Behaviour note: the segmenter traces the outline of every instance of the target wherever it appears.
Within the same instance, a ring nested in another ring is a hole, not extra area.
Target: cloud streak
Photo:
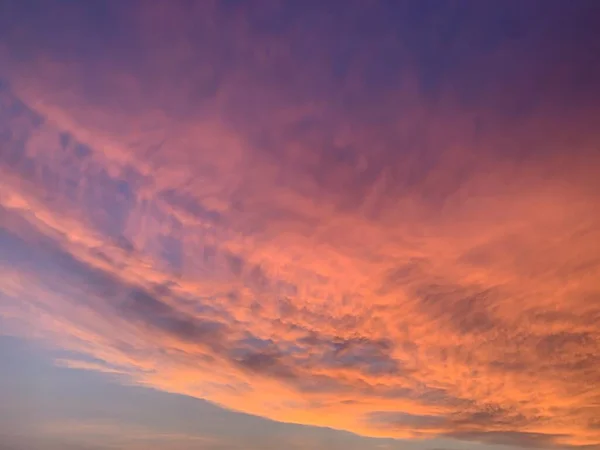
[[[595,43],[589,19],[575,29],[593,3],[565,7],[550,1],[543,13],[532,17],[528,7],[469,4],[468,12],[443,4],[417,8],[417,2],[402,2],[392,10],[355,3],[337,15],[315,4],[304,9],[278,2],[251,13],[244,5],[206,2],[104,2],[102,7],[56,4],[52,23],[12,2],[8,11],[17,20],[3,32],[1,49],[3,83],[0,89],[0,265],[1,312],[10,333],[32,336],[95,358],[107,370],[126,374],[137,383],[208,399],[223,406],[279,420],[344,429],[367,435],[412,438],[453,437],[457,439],[528,446],[599,445],[600,381],[600,230],[598,168],[598,87],[591,80],[599,65],[590,59]],[[407,26],[397,27],[387,13]]]

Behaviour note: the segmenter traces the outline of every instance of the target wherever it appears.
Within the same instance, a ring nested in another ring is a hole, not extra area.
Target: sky
[[[600,28],[600,4],[595,0],[347,0],[85,0],[0,0],[0,449],[5,450],[213,450],[272,449],[459,450],[600,449]]]

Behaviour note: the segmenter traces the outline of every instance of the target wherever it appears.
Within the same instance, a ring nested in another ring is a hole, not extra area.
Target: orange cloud
[[[135,64],[119,56],[97,57],[98,73],[84,74],[94,65],[81,55],[64,62],[51,50],[23,63],[12,59],[1,95],[0,244],[3,248],[0,314],[12,325],[9,332],[29,335],[81,353],[84,361],[67,361],[68,365],[124,374],[143,385],[204,398],[226,407],[284,421],[335,427],[367,435],[412,438],[445,437],[531,446],[600,444],[599,410],[600,300],[600,226],[595,125],[587,102],[563,112],[544,99],[521,107],[529,112],[517,118],[493,84],[480,104],[462,99],[466,93],[442,83],[439,100],[428,99],[412,66],[385,94],[367,87],[371,74],[361,69],[369,53],[359,49],[343,86],[324,97],[332,84],[321,70],[328,50],[319,51],[292,77],[302,54],[297,35],[269,36],[253,31],[253,19],[243,11],[222,20],[229,39],[205,24],[206,36],[224,41],[204,49],[177,8],[157,11],[150,7],[137,13],[132,32],[153,55]],[[514,73],[501,87],[521,94],[523,73]],[[201,83],[207,103],[185,103],[191,88]],[[537,93],[550,95],[572,75],[567,71]],[[147,36],[155,20],[164,28],[157,36]],[[177,79],[177,71],[189,59],[190,71]],[[221,55],[232,51],[240,68]],[[192,55],[211,50],[199,63]],[[506,60],[500,47],[494,63]],[[290,75],[290,87],[280,79]]]

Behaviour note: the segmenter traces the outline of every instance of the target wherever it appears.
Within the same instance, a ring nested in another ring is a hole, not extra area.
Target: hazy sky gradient
[[[0,336],[0,413],[0,438],[16,449],[77,448],[245,449],[296,448],[412,449],[600,447],[600,3],[589,1],[134,1],[0,0]]]

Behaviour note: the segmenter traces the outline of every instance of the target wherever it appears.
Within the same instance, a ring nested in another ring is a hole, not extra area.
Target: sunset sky
[[[0,450],[455,450],[600,449],[600,0],[0,0]]]

